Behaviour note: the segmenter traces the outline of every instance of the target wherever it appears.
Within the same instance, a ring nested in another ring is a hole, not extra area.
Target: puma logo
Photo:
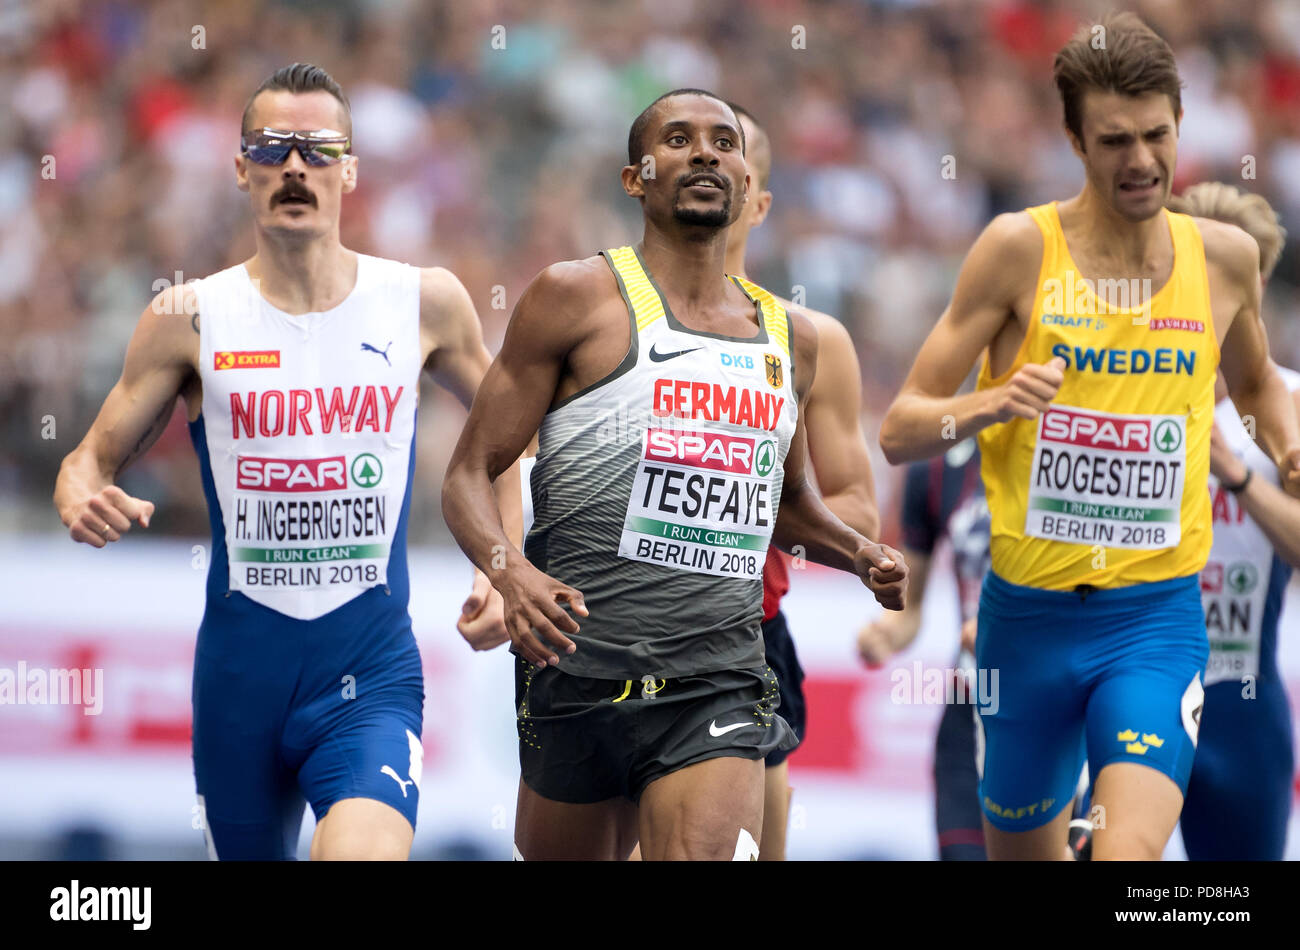
[[[381,773],[389,776],[397,782],[402,789],[403,797],[407,798],[407,791],[406,786],[415,784],[414,780],[403,781],[391,766],[385,765],[380,768]]]
[[[391,347],[393,341],[389,341],[386,347],[382,350],[370,344],[363,342],[361,344],[361,350],[373,352],[382,356],[385,360],[387,364],[391,367],[391,362],[388,356],[388,351]]]

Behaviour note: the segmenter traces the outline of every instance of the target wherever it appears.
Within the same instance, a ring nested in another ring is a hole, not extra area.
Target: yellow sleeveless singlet
[[[1210,551],[1209,443],[1215,404],[1213,391],[1219,353],[1212,317],[1203,243],[1193,218],[1163,210],[1174,245],[1174,267],[1168,282],[1151,294],[1137,281],[1118,281],[1101,295],[1121,303],[1148,300],[1148,306],[1109,307],[1082,277],[1067,248],[1055,202],[1027,209],[1043,233],[1044,249],[1029,327],[1012,365],[1000,377],[991,377],[987,354],[976,386],[982,390],[1005,383],[1026,363],[1045,363],[1059,355],[1067,361],[1063,383],[1048,412],[1035,420],[1016,419],[987,427],[979,435],[981,470],[992,520],[991,549],[993,572],[1013,584],[1069,591],[1077,586],[1117,587],[1184,576],[1201,570]]]

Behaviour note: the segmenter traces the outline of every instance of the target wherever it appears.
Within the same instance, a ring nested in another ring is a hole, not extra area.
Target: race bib
[[[363,452],[352,455],[297,459],[238,456],[230,508],[226,511],[231,589],[316,589],[341,585],[373,586],[386,583],[390,519],[397,519],[401,504],[389,508],[384,465],[375,454]]]
[[[1249,559],[1227,561],[1209,560],[1200,575],[1200,585],[1210,647],[1210,653],[1205,675],[1205,686],[1225,680],[1239,680],[1245,676],[1258,676],[1263,618],[1268,586],[1268,575],[1261,570],[1260,564]]]
[[[778,443],[772,434],[756,432],[754,436],[717,432],[651,428],[646,433],[619,544],[619,556],[633,560],[654,563],[697,573],[760,580],[775,518],[774,482],[781,474]]]
[[[1054,405],[1040,417],[1031,473],[1024,535],[1079,544],[1098,544],[1109,547],[1151,550],[1177,547],[1181,538],[1180,516],[1185,477],[1186,416],[1177,415],[1135,415],[1104,413],[1074,407]]]

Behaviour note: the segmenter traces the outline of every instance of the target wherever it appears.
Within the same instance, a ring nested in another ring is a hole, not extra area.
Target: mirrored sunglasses
[[[296,148],[303,159],[308,165],[319,167],[336,164],[349,154],[350,139],[338,131],[326,129],[305,132],[279,130],[264,128],[245,133],[241,138],[241,152],[256,164],[274,166],[286,161],[291,150]]]

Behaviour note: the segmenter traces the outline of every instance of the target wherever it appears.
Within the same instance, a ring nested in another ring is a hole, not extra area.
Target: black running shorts
[[[777,712],[780,702],[776,676],[769,667],[714,672],[664,680],[648,676],[632,680],[609,680],[572,676],[550,667],[540,670],[520,658],[516,664],[516,701],[521,771],[524,782],[543,798],[566,803],[593,803],[621,796],[636,802],[650,782],[695,763],[720,756],[762,759],[775,750],[793,748],[797,741],[792,729]]]

